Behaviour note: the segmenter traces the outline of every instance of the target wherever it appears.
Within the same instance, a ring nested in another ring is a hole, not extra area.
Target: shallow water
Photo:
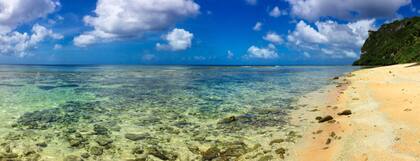
[[[349,66],[339,66],[317,67],[310,66],[296,67],[283,66],[259,67],[150,66],[0,66],[0,158],[19,158],[25,160],[76,160],[80,158],[87,160],[127,160],[131,159],[148,160],[265,160],[280,158],[279,145],[269,144],[279,138],[290,141],[297,136],[288,126],[287,112],[294,108],[293,104],[298,97],[329,84],[331,78],[356,69]]]

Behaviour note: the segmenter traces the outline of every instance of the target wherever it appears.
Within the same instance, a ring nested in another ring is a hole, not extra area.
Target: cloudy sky
[[[0,63],[37,64],[196,64],[267,65],[278,64],[282,65],[297,64],[349,64],[360,56],[360,49],[370,30],[375,30],[382,24],[406,17],[420,15],[420,2],[415,0],[96,0],[0,0]]]

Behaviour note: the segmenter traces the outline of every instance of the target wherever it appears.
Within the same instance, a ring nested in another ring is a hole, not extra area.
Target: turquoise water
[[[284,66],[256,67],[183,66],[5,66],[0,66],[0,158],[18,158],[26,160],[79,160],[127,160],[131,159],[144,160],[253,160],[282,158],[276,150],[280,147],[269,142],[282,137],[298,136],[289,128],[287,113],[294,108],[293,103],[301,96],[331,83],[331,78],[356,69],[349,66],[330,66],[322,67],[304,66],[300,67]]]

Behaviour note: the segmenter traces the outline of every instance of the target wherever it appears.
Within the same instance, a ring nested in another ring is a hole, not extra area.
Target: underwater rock
[[[230,116],[226,118],[224,118],[218,123],[227,124],[237,121],[237,120],[236,116]]]
[[[351,115],[352,114],[351,110],[345,110],[339,113],[336,114],[338,115]]]
[[[135,147],[132,151],[133,154],[143,154],[144,152],[143,148],[139,147]]]
[[[112,139],[106,136],[98,136],[98,138],[97,136],[95,140],[99,145],[104,146],[105,146],[112,143],[113,141]]]
[[[90,154],[88,153],[82,153],[81,156],[83,158],[89,158],[90,156]]]
[[[334,119],[333,118],[333,117],[329,115],[328,115],[324,117],[323,117],[317,121],[320,123],[326,122]]]
[[[223,160],[231,160],[231,158],[237,158],[248,152],[248,148],[246,144],[242,142],[238,141],[239,142],[234,142],[227,145],[225,150],[223,150],[220,154],[220,158]]]
[[[68,155],[70,156],[66,156],[64,159],[64,161],[81,161],[83,160],[79,157],[74,155]]]
[[[220,153],[220,149],[214,146],[212,147],[211,147],[205,151],[203,152],[201,152],[201,153],[203,160],[208,161],[212,160],[218,157],[219,157]]]
[[[55,108],[53,109],[49,109],[32,112],[28,112],[23,115],[18,119],[17,124],[20,125],[28,127],[30,129],[44,129],[52,123],[57,121],[60,120],[59,111]]]
[[[41,143],[36,143],[37,146],[44,148],[48,146],[48,144],[44,142],[39,142]]]
[[[284,139],[275,139],[271,141],[270,141],[269,145],[276,144],[278,144],[284,142]]]
[[[63,104],[56,108],[40,110],[32,112],[27,112],[18,118],[16,125],[16,127],[26,127],[30,129],[45,129],[50,127],[53,125],[65,125],[74,124],[79,122],[80,118],[85,118],[85,116],[93,116],[98,102],[88,102],[86,103],[70,101]]]
[[[74,134],[67,136],[67,140],[70,146],[73,147],[78,147],[78,148],[82,147],[87,144],[87,139],[83,137],[80,133],[74,133]]]
[[[15,158],[18,158],[18,154],[14,153],[0,153],[0,160],[5,160],[6,161],[11,160],[15,160]]]
[[[166,151],[159,149],[156,147],[150,147],[146,150],[147,152],[147,154],[151,155],[158,158],[162,160],[169,160],[173,161],[177,159],[178,156],[176,154],[170,153]]]
[[[92,146],[90,149],[90,154],[98,156],[103,154],[103,148],[96,146]]]
[[[107,135],[109,134],[109,130],[103,126],[98,124],[96,124],[94,125],[94,129],[93,129],[95,134],[98,135]]]
[[[150,134],[146,133],[142,134],[127,133],[126,135],[125,133],[125,138],[130,140],[135,141],[142,140],[150,137]]]
[[[276,149],[275,152],[277,154],[279,154],[280,158],[284,159],[285,156],[284,156],[286,152],[286,149],[282,148],[278,148],[280,149]]]
[[[272,155],[266,155],[262,157],[257,161],[271,161],[273,157]]]

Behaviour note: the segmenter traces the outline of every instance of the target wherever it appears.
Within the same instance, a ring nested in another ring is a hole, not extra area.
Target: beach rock
[[[337,76],[332,79],[336,80],[340,78],[339,77]]]
[[[211,147],[205,151],[203,152],[201,152],[201,153],[203,160],[208,161],[212,160],[216,158],[220,155],[220,149],[214,146],[212,147]]]
[[[326,122],[334,119],[333,118],[333,117],[329,115],[328,115],[324,117],[323,117],[317,121],[320,123]]]
[[[338,115],[351,115],[352,114],[351,110],[345,110],[343,111],[336,114]]]
[[[103,154],[103,148],[96,146],[94,146],[90,148],[90,154],[98,156]]]
[[[125,133],[125,138],[130,140],[135,141],[142,140],[150,137],[150,134],[146,133],[142,134],[138,134],[128,133],[126,135]]]
[[[96,135],[107,135],[109,134],[109,130],[103,126],[98,124],[95,124],[94,127],[94,129],[93,129]]]

